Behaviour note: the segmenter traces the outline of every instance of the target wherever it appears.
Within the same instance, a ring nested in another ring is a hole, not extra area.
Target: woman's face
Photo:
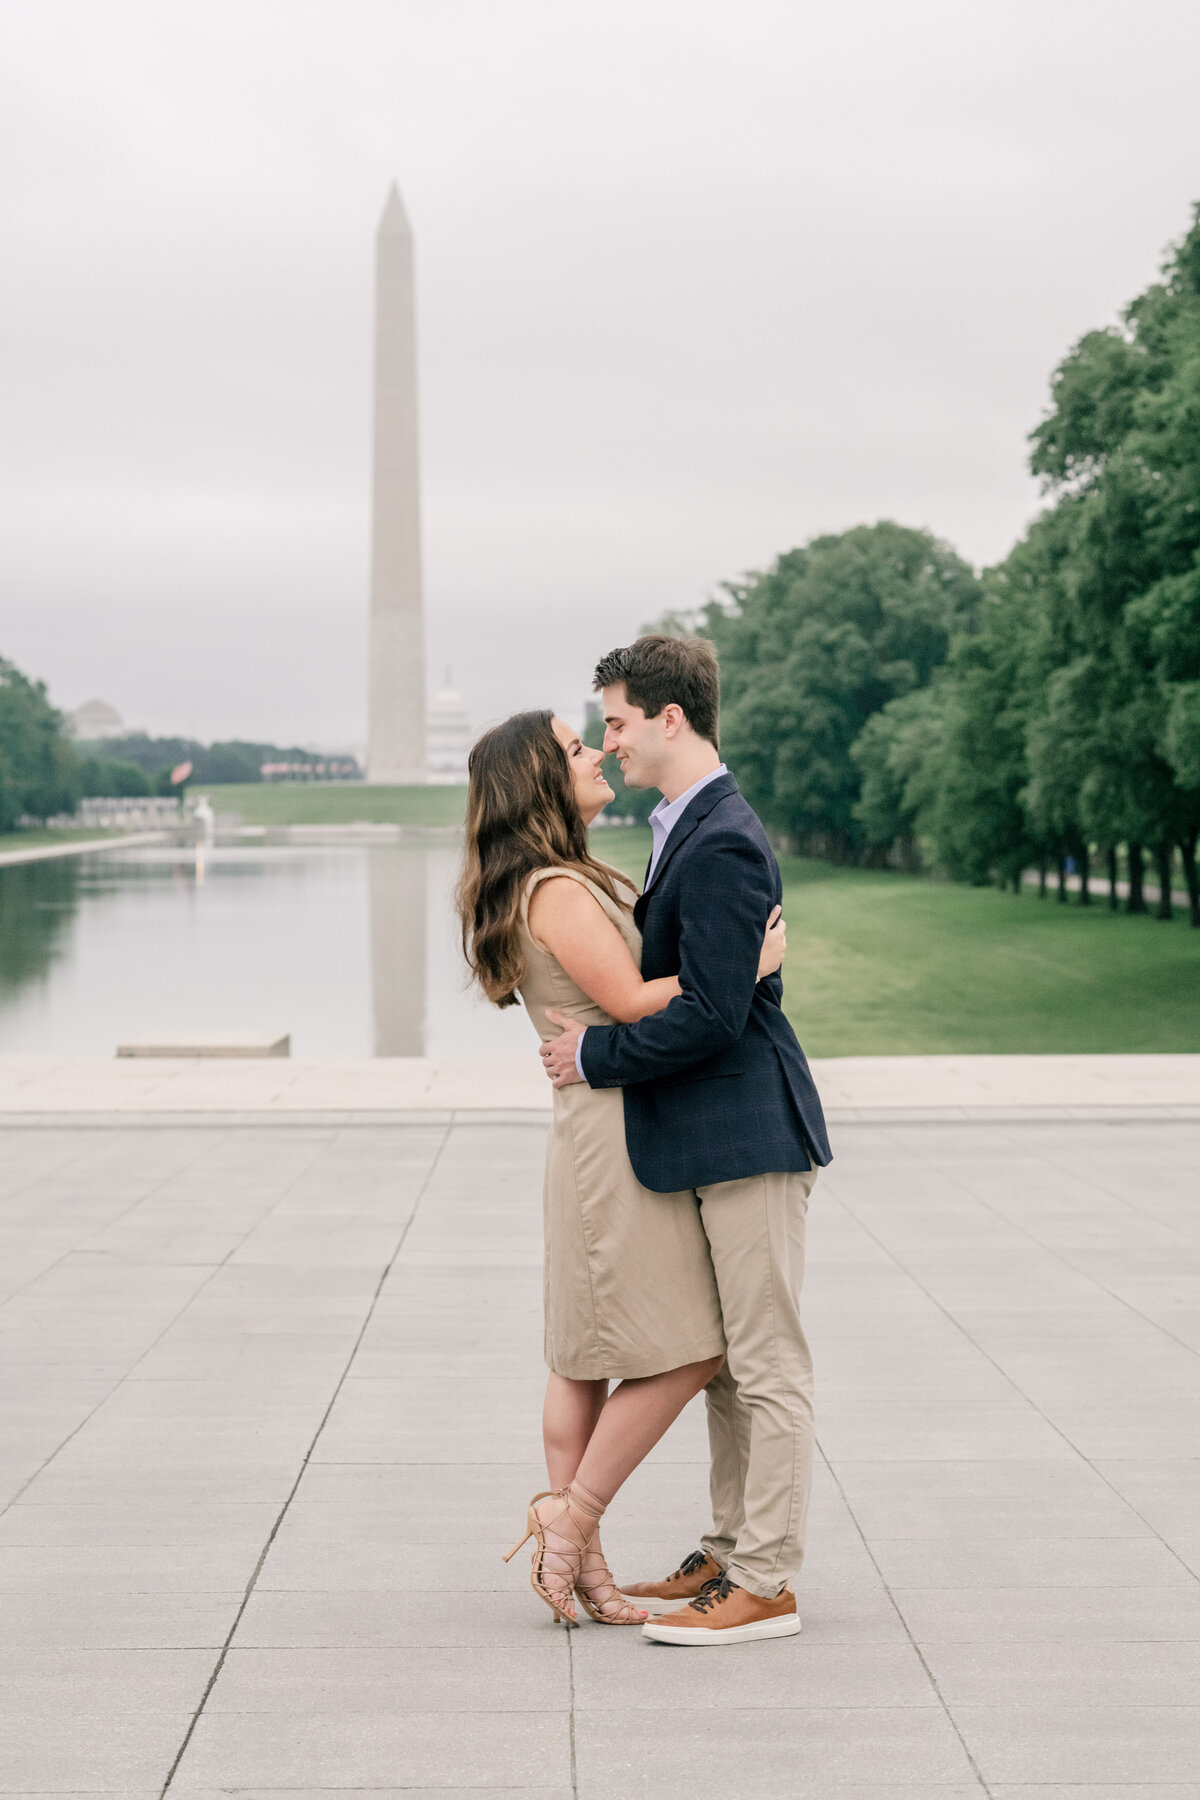
[[[562,719],[556,716],[552,719],[552,728],[567,757],[579,810],[585,824],[589,824],[614,797],[614,791],[602,774],[604,755],[603,750],[586,747],[576,731]]]

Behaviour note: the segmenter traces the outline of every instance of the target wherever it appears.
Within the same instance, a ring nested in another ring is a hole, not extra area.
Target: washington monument
[[[374,398],[367,781],[374,783],[422,784],[427,780],[424,651],[420,538],[413,247],[411,227],[396,184],[392,184],[376,235],[374,350]]]

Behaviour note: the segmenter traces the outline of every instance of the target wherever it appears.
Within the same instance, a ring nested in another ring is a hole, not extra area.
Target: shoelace
[[[707,1553],[701,1549],[689,1554],[670,1578],[673,1580],[693,1573],[705,1564],[707,1560]]]
[[[698,1595],[689,1603],[691,1607],[703,1613],[711,1607],[727,1598],[735,1584],[731,1582],[725,1573],[718,1577],[712,1578],[704,1584]]]

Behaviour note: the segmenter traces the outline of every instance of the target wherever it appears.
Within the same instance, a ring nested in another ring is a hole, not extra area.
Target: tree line
[[[947,543],[888,522],[817,538],[723,592],[698,615],[661,622],[670,629],[700,629],[714,640],[722,663],[722,752],[764,820],[795,848],[839,860],[936,867],[956,880],[1020,884],[1030,871],[1053,874],[1065,901],[1072,870],[1082,905],[1098,865],[1107,872],[1109,903],[1146,911],[1145,870],[1150,863],[1159,886],[1158,917],[1170,918],[1173,876],[1180,865],[1193,926],[1200,921],[1200,212],[1190,231],[1116,325],[1087,333],[1056,369],[1048,414],[1031,434],[1031,465],[1048,499],[1044,510],[1002,563],[977,575]]]
[[[156,738],[140,733],[94,745],[77,744],[68,736],[63,716],[50,704],[44,683],[30,679],[8,661],[0,657],[0,831],[9,831],[23,818],[44,819],[74,813],[83,797],[124,798],[178,792],[170,783],[171,770],[184,761],[193,763],[192,781],[214,784],[260,781],[263,762],[281,761],[314,766],[325,761],[313,752],[237,740],[206,745],[184,738]]]

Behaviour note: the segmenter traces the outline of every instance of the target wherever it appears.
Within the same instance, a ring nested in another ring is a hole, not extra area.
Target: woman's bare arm
[[[534,942],[554,955],[566,972],[591,999],[619,1023],[631,1023],[662,1010],[681,990],[676,976],[644,981],[623,938],[592,894],[576,880],[561,877],[542,880],[530,900],[529,921]]]
[[[535,943],[552,953],[580,988],[618,1023],[631,1023],[663,1010],[682,990],[676,976],[644,981],[622,936],[590,891],[568,876],[542,880],[530,900],[529,923]],[[786,929],[777,906],[768,921],[758,973],[760,978],[779,969],[786,951]]]

